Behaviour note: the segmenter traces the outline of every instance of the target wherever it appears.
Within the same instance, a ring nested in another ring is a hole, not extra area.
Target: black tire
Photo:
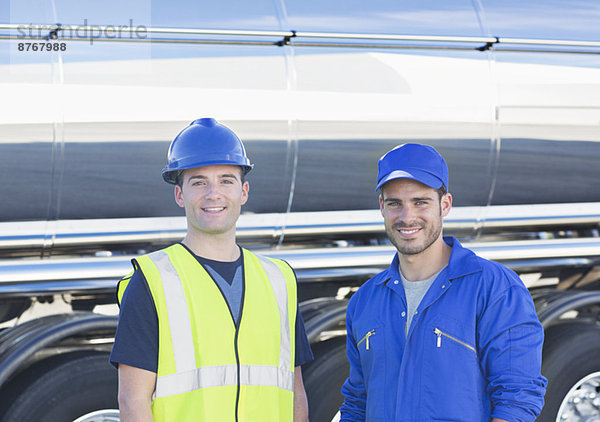
[[[303,377],[309,405],[309,414],[311,422],[330,422],[339,409],[343,401],[341,390],[342,385],[348,376],[349,370],[349,365],[346,354],[345,338],[332,340],[323,345],[317,345],[315,348],[315,360],[305,367]]]
[[[81,416],[96,410],[118,408],[117,397],[117,371],[109,364],[107,353],[78,357],[55,366],[43,373],[23,390],[4,414],[3,422],[21,422],[25,421],[48,422],[71,422]]]
[[[561,324],[555,327],[550,327],[547,331],[543,354],[542,373],[548,380],[548,386],[546,391],[544,408],[536,421],[541,422],[555,422],[558,412],[563,401],[573,386],[590,374],[600,372],[600,327],[589,324]]]

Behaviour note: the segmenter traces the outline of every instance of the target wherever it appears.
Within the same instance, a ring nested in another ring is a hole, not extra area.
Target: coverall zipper
[[[443,336],[448,338],[459,344],[460,344],[474,352],[477,356],[477,352],[476,349],[472,346],[450,335],[443,332],[437,328],[436,329],[435,327],[434,332],[437,336],[437,348],[441,348],[441,337]]]
[[[366,335],[357,343],[357,347],[364,341],[366,341],[366,350],[369,350],[369,337],[375,334],[375,329],[373,329],[366,333]]]

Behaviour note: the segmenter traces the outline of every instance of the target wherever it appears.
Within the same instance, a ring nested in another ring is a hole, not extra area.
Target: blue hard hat
[[[420,182],[434,189],[439,189],[443,184],[448,190],[448,167],[443,157],[432,146],[419,144],[408,143],[397,146],[381,157],[378,163],[378,177],[376,190],[378,190],[386,183],[391,180],[402,178],[412,179]]]
[[[253,166],[247,156],[242,142],[233,131],[212,118],[202,118],[194,121],[177,135],[170,145],[168,153],[168,164],[162,171],[163,178],[167,183],[176,184],[178,175],[184,169],[214,165],[235,165],[240,166],[245,174],[251,170]]]

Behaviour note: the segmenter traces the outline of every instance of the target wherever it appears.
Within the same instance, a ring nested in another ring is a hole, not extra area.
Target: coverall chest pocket
[[[433,360],[441,364],[454,362],[469,363],[478,363],[478,354],[476,342],[476,327],[459,321],[452,317],[442,314],[438,314],[430,323],[428,327],[429,334],[426,338],[426,342],[429,354],[433,355]]]
[[[366,410],[366,414],[369,415],[369,420],[389,420],[384,418],[386,390],[385,392],[386,376],[385,331],[383,325],[379,323],[375,324],[370,320],[355,329],[356,343],[359,355],[365,386],[369,392],[367,396]]]
[[[357,330],[357,346],[359,353],[362,369],[367,381],[372,376],[382,376],[383,372],[373,372],[376,371],[383,371],[385,355],[384,356],[385,342],[383,325],[379,324],[366,324]]]
[[[436,416],[441,420],[447,419],[454,420],[477,420],[482,411],[484,386],[479,361],[478,350],[476,342],[476,328],[475,323],[462,322],[450,316],[438,313],[427,325],[427,331],[424,338],[425,358],[423,366],[423,372],[425,379],[436,380],[437,385],[444,385],[444,389],[448,391],[460,391],[462,396],[467,398],[466,402],[459,400],[439,400],[439,391],[429,385],[425,387],[425,397],[436,402]],[[473,416],[466,417],[465,412],[470,414],[472,411]],[[470,403],[467,409],[465,409],[465,402]]]

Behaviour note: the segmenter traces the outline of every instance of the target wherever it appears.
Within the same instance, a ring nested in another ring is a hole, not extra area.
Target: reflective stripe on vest
[[[169,324],[175,358],[175,366],[177,372],[190,371],[196,369],[193,339],[186,298],[181,280],[167,253],[161,250],[149,254],[149,256],[158,269],[162,277]]]
[[[157,377],[157,381],[155,398],[159,398],[193,391],[197,389],[230,385],[230,386],[237,385],[237,365],[204,367],[184,373],[179,373]],[[252,365],[241,365],[240,370],[240,385],[263,386],[272,386],[289,391],[293,391],[293,374],[288,370],[281,370],[272,366]]]
[[[189,315],[182,282],[167,253],[163,251],[157,251],[148,255],[160,273],[163,285],[169,325],[173,347],[176,373],[157,377],[155,393],[154,397],[159,398],[189,392],[203,388],[238,384],[237,365],[212,366],[196,368],[193,338]],[[283,274],[277,265],[267,258],[257,256],[270,282],[279,310],[281,325],[281,335],[278,367],[262,365],[240,365],[240,384],[254,386],[275,386],[283,390],[292,391],[294,383],[292,365],[291,335],[289,321],[287,285]]]
[[[281,327],[280,331],[282,335],[280,342],[279,367],[279,373],[284,374],[288,374],[291,366],[291,358],[292,354],[291,345],[291,337],[289,329],[290,324],[289,317],[287,296],[288,297],[286,280],[278,266],[267,258],[257,255],[265,271],[270,282],[275,295],[279,310]],[[280,388],[293,391],[293,374],[291,377],[291,385],[288,385],[289,379],[283,379]],[[265,385],[279,385],[269,383]],[[260,385],[252,383],[248,385]]]

